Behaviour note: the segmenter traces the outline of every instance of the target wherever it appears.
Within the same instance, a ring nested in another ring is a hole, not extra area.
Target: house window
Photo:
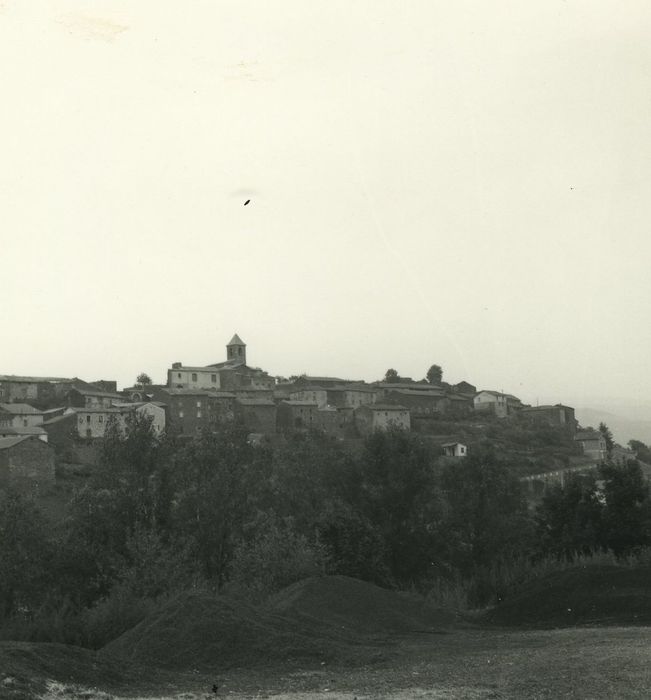
[[[181,373],[177,373],[177,378],[180,379],[181,379]]]
[[[197,410],[197,418],[201,418],[202,416],[202,412],[199,408],[199,410]]]
[[[201,402],[199,399],[196,403],[196,407],[199,408],[201,408]]]
[[[104,421],[104,417],[103,415],[99,415],[98,419],[99,423],[103,423]]]
[[[91,421],[91,416],[89,415],[87,415],[86,418],[87,423],[90,423]]]
[[[211,378],[212,383],[216,383],[217,379],[217,375],[212,373]]]
[[[197,375],[196,373],[192,373],[192,380],[193,382],[197,382]]]
[[[23,423],[24,427],[27,427],[28,423],[27,419],[23,419]]]
[[[92,431],[89,427],[86,431],[86,436],[87,438],[91,438],[92,436]]]
[[[184,417],[184,413],[183,410],[180,410],[178,416],[179,414],[179,418],[183,418]]]

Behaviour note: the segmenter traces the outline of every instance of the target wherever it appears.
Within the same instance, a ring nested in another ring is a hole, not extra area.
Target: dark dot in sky
[[[249,198],[244,204],[244,206],[248,205],[251,200]]]

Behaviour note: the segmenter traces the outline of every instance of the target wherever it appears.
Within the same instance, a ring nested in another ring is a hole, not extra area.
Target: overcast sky
[[[651,235],[651,5],[644,1],[322,1],[213,0],[180,2],[96,0],[92,2],[0,0],[0,125],[0,373],[112,378],[127,386],[141,370],[161,382],[173,360],[199,366],[225,359],[225,344],[236,331],[248,345],[249,363],[281,376],[302,372],[374,380],[390,368],[419,379],[433,362],[443,366],[444,379],[513,392],[529,402],[576,402],[599,396],[641,401],[651,396]]]

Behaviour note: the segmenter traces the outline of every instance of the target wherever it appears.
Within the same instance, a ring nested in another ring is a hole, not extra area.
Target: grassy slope
[[[527,584],[486,614],[484,618],[487,622],[502,625],[546,628],[596,623],[601,624],[651,624],[651,567],[638,567],[632,568],[609,565],[591,565],[548,574]]]

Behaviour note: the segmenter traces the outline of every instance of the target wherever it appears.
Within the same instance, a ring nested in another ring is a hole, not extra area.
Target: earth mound
[[[304,579],[279,592],[269,602],[270,608],[276,612],[305,624],[315,626],[322,624],[341,631],[359,635],[381,635],[441,631],[455,622],[455,615],[448,611],[434,608],[425,601],[379,587],[373,584],[344,576],[325,576]]]
[[[633,568],[611,565],[588,565],[550,574],[528,583],[484,615],[484,621],[499,625],[547,628],[589,624],[651,624],[651,566]]]
[[[193,592],[179,595],[162,608],[100,650],[100,655],[127,658],[139,663],[168,668],[188,669],[242,667],[284,661],[309,660],[346,661],[352,657],[351,648],[357,644],[354,639],[312,626],[301,624],[270,611],[255,607],[239,600],[221,596]],[[378,649],[356,648],[354,658],[362,664],[379,658]]]

